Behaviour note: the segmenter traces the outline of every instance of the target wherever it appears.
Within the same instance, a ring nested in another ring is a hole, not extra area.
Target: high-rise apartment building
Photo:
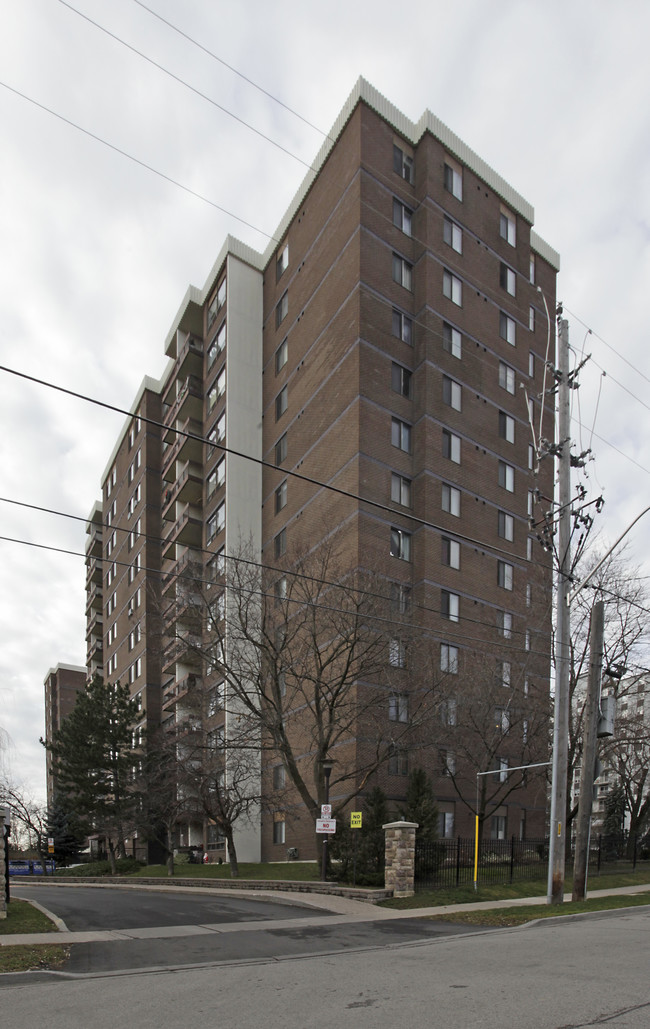
[[[539,503],[553,496],[552,457],[540,460],[543,438],[553,439],[553,401],[545,393],[547,363],[553,359],[556,253],[533,232],[533,207],[428,111],[415,125],[360,79],[263,255],[228,237],[202,291],[190,286],[165,343],[170,363],[159,384],[146,380],[104,475],[102,504],[89,517],[89,666],[131,683],[149,720],[160,720],[181,737],[199,716],[215,738],[227,740],[242,712],[222,702],[219,668],[205,658],[200,592],[218,596],[227,560],[239,555],[274,569],[325,546],[336,546],[340,568],[372,574],[401,616],[426,633],[432,676],[459,682],[444,703],[445,739],[398,749],[374,777],[394,800],[403,797],[408,769],[421,764],[433,778],[444,833],[467,832],[475,784],[458,789],[464,747],[459,738],[463,696],[482,692],[485,678],[499,687],[487,722],[497,721],[505,742],[499,754],[485,744],[485,758],[504,781],[509,765],[546,757],[539,713],[549,693],[551,560],[535,539]],[[259,771],[265,801],[240,832],[241,859],[284,857],[287,845],[310,853],[314,824],[286,789],[274,804],[267,766],[278,759],[262,750]],[[545,789],[522,782],[489,811],[489,830],[496,836],[544,831]],[[398,631],[386,655],[395,686],[386,702],[386,723],[408,721],[409,667]],[[221,847],[220,835],[196,814],[182,826],[179,843]],[[349,756],[367,744],[364,726],[351,726]],[[284,579],[274,570],[268,589],[281,599]],[[191,695],[198,689],[211,700],[198,714]]]
[[[84,689],[86,681],[86,668],[59,663],[48,671],[44,681],[45,701],[45,740],[51,741],[74,707],[79,692]],[[56,783],[53,771],[51,753],[46,750],[46,783],[48,808],[51,809],[56,789]]]

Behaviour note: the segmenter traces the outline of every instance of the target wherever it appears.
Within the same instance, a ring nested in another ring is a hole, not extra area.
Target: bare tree
[[[318,817],[325,795],[324,759],[335,759],[330,788],[340,810],[361,792],[398,743],[430,709],[431,683],[411,673],[400,688],[405,653],[417,650],[408,617],[397,614],[383,578],[358,573],[343,573],[332,548],[321,547],[315,555],[287,557],[284,567],[261,567],[245,550],[227,560],[224,573],[213,584],[197,583],[194,590],[203,620],[203,633],[192,642],[203,668],[200,690],[203,708],[192,716],[194,743],[187,752],[197,778],[196,796],[201,798],[205,814],[219,826],[232,848],[234,819],[247,819],[260,805],[262,766],[280,763],[292,790],[312,818]],[[401,689],[409,693],[409,721],[389,721],[389,698]],[[215,690],[220,694],[221,713],[215,717],[210,716]]]
[[[599,596],[605,604],[605,622],[603,666],[607,689],[614,693],[619,703],[636,692],[639,683],[646,674],[644,667],[646,622],[646,611],[650,599],[643,580],[623,554],[606,562],[591,582],[589,589],[579,592],[572,603],[571,630],[570,709],[568,759],[568,775],[570,784],[581,764],[584,717],[587,692],[586,687],[589,662],[589,624],[594,596]],[[620,745],[614,740],[607,748],[607,754],[618,754],[614,764],[620,763],[621,771],[634,763],[630,756],[636,745],[644,746],[648,730],[641,720],[631,718],[624,723],[617,718],[617,740],[620,732]],[[578,578],[585,577],[600,558],[592,548],[584,557],[578,568]],[[567,825],[577,814],[577,804],[571,805],[570,789],[567,793]],[[625,675],[626,669],[636,665],[640,671],[635,675]],[[637,794],[631,780],[639,778],[635,773],[630,780],[630,796]],[[640,810],[636,800],[633,805]]]
[[[25,837],[25,842],[38,853],[43,873],[47,875],[48,834],[48,815],[46,807],[35,801],[26,790],[5,780],[0,783],[0,805],[10,809],[14,835],[18,835],[22,831]]]

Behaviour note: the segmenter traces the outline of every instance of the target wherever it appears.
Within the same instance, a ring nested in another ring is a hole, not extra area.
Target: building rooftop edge
[[[134,399],[129,409],[129,413],[118,436],[115,444],[101,477],[102,489],[103,491],[103,485],[110,471],[123,440],[127,432],[133,416],[135,414],[144,394],[147,389],[155,393],[161,393],[162,381],[149,376],[145,376],[142,381],[137,391]]]
[[[80,666],[63,663],[57,663],[56,666],[50,668],[48,671],[44,680],[44,686],[50,677],[50,676],[62,670],[82,673],[85,677],[87,670],[86,666]]]
[[[165,340],[165,352],[170,353],[177,329],[191,303],[203,305],[229,253],[260,271],[266,267],[284,236],[291,221],[359,102],[363,101],[372,108],[401,135],[415,146],[427,130],[432,133],[455,157],[479,176],[511,207],[532,225],[534,221],[534,207],[501,176],[427,108],[417,122],[412,121],[363,77],[359,77],[338,115],[308,171],[290,202],[264,252],[257,251],[232,236],[228,235],[201,291],[196,286],[189,286]],[[558,272],[560,267],[559,254],[535,233],[531,233],[531,247]]]

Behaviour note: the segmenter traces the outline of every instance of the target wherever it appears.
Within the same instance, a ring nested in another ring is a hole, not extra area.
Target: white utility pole
[[[570,420],[569,338],[568,320],[560,318],[558,340],[558,423],[556,443],[559,447],[558,476],[558,501],[559,505],[557,603],[555,654],[555,691],[549,857],[547,900],[548,904],[562,904],[564,897],[568,753],[570,662],[570,611],[569,602],[571,561],[570,548],[571,535]]]

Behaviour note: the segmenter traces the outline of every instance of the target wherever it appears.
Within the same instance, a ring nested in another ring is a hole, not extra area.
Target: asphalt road
[[[28,976],[1,992],[10,1029],[30,1029],[45,1022],[49,1029],[67,1029],[90,1022],[94,1029],[112,1029],[117,1024],[137,1024],[138,1029],[185,1029],[188,1024],[233,1026],[237,1029],[391,1029],[404,1025],[411,1029],[580,1029],[602,1025],[610,1029],[647,1029],[650,1024],[649,960],[650,911],[645,907],[584,917],[547,920],[532,926],[335,954],[249,961],[190,970],[126,974],[41,982]]]
[[[217,895],[179,893],[167,888],[154,892],[86,887],[22,886],[11,891],[15,897],[31,898],[65,921],[67,929],[80,932],[94,930],[123,930],[133,932],[134,938],[72,943],[65,972],[74,974],[101,973],[256,960],[270,960],[296,956],[311,956],[394,945],[456,934],[458,930],[454,924],[411,918],[377,921],[371,907],[353,916],[335,916],[326,911],[268,900]],[[11,984],[13,978],[0,977],[0,987]]]
[[[250,899],[223,895],[177,892],[165,887],[158,891],[94,887],[29,885],[12,885],[12,897],[33,899],[62,919],[70,931],[148,928],[162,926],[178,926],[304,918],[314,914],[309,908],[282,903],[267,902],[252,895]]]

